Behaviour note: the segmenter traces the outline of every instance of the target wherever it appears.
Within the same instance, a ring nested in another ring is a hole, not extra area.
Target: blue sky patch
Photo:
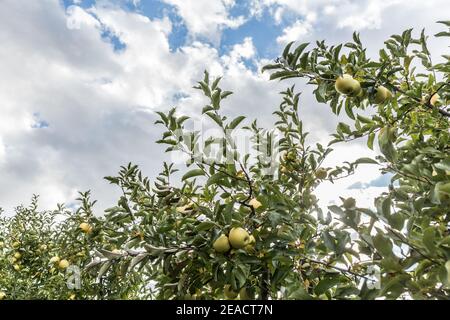
[[[121,39],[114,34],[109,30],[105,28],[103,28],[101,36],[104,40],[112,44],[113,47],[115,52],[119,52],[125,50],[126,48],[126,44],[121,41]]]
[[[389,184],[393,175],[391,174],[385,174],[367,183],[359,182],[357,182],[349,186],[347,189],[366,189],[370,187],[387,187]]]
[[[40,129],[47,128],[49,127],[49,123],[47,121],[40,119],[40,115],[37,111],[36,113],[33,113],[34,122],[31,126],[31,128],[36,129]]]
[[[172,30],[168,38],[169,42],[170,49],[173,51],[181,47],[185,44],[187,39],[188,33],[186,26],[181,18],[177,13],[175,7],[157,0],[151,0],[147,1],[143,1],[138,5],[137,10],[140,13],[152,19],[161,19],[165,17],[169,18],[172,24]]]
[[[222,36],[220,44],[217,48],[220,55],[228,54],[234,45],[242,42],[247,37],[251,37],[257,52],[257,58],[264,58],[273,59],[279,54],[280,48],[275,39],[282,34],[284,28],[289,25],[299,17],[291,13],[284,14],[282,23],[277,24],[268,9],[266,8],[259,17],[251,16],[249,1],[239,0],[229,10],[230,17],[235,18],[243,16],[249,19],[238,28],[234,29],[230,28],[225,28],[222,32]],[[163,2],[159,0],[142,1],[136,6],[130,1],[120,1],[120,5],[125,9],[130,11],[134,11],[153,19],[161,19],[165,17],[169,18],[172,24],[172,31],[168,38],[171,51],[174,51],[183,46],[190,40],[188,30],[183,20],[178,14],[175,6]],[[127,47],[118,38],[106,30],[101,36],[111,43],[116,51],[124,50]],[[84,8],[89,8],[98,2],[94,0],[84,0],[79,3],[73,0],[62,0],[62,4],[66,8],[72,5],[78,5]],[[215,46],[210,40],[197,35],[197,40],[210,45]],[[254,68],[252,61],[244,61],[247,67]]]

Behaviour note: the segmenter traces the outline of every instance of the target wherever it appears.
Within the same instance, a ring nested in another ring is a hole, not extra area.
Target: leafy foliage
[[[168,299],[218,299],[239,297],[265,299],[448,299],[450,282],[450,175],[449,140],[450,56],[442,55],[443,61],[433,65],[424,30],[415,39],[411,29],[389,38],[376,59],[369,58],[358,34],[353,34],[353,42],[328,47],[322,40],[308,51],[309,44],[288,44],[280,58],[262,70],[271,72],[270,80],[301,78],[314,87],[315,98],[337,115],[345,111],[348,121],[339,123],[327,146],[309,141],[299,114],[300,96],[292,86],[281,93],[281,102],[274,114],[274,129],[265,129],[241,116],[229,120],[222,112],[222,106],[231,92],[222,90],[219,78],[211,80],[207,71],[196,87],[208,100],[201,113],[221,134],[204,137],[197,131],[188,129],[194,120],[173,108],[168,113],[158,112],[159,119],[155,122],[164,128],[159,144],[167,145],[166,151],[184,155],[186,161],[184,169],[164,162],[160,175],[152,182],[134,165],[123,166],[117,176],[105,177],[122,191],[119,201],[101,217],[93,216],[89,193],[81,194],[79,209],[71,211],[61,206],[54,212],[38,212],[36,198],[29,208],[19,207],[15,216],[1,219],[0,290],[10,299],[34,298],[57,299],[114,299],[145,298]],[[334,181],[348,177],[361,165],[374,165],[392,176],[388,189],[375,200],[372,208],[361,208],[353,198],[342,199],[342,204],[329,206],[326,212],[318,204],[315,189],[324,180]],[[368,148],[381,151],[374,159],[366,157],[331,168],[322,166],[333,145],[366,138]],[[65,272],[48,263],[56,255],[82,268],[82,290],[67,289]],[[336,80],[345,78],[358,81],[358,91],[348,95],[340,93]],[[249,135],[256,150],[241,154],[236,142],[245,133]],[[236,239],[229,231],[236,227],[242,228]],[[443,30],[435,37],[448,37],[449,33]],[[11,260],[19,250],[21,259]],[[214,245],[220,239],[220,248]]]
[[[424,30],[417,39],[412,37],[412,30],[407,30],[400,35],[394,35],[385,42],[386,47],[380,50],[378,60],[372,60],[367,57],[358,35],[354,33],[353,42],[343,45],[329,47],[323,42],[318,42],[317,47],[299,57],[298,50],[303,51],[306,45],[301,45],[293,52],[286,50],[282,60],[265,68],[272,70],[272,79],[290,77],[306,78],[309,84],[314,85],[317,101],[329,104],[333,112],[337,114],[344,108],[353,125],[339,124],[331,144],[367,137],[368,148],[373,149],[376,136],[381,155],[371,161],[379,166],[382,173],[392,173],[392,178],[388,190],[374,201],[375,210],[364,208],[354,208],[343,212],[334,206],[329,209],[342,217],[342,223],[358,233],[358,253],[366,253],[372,264],[380,269],[382,287],[374,294],[391,299],[406,296],[422,299],[448,297],[447,271],[444,264],[450,259],[449,204],[448,189],[450,185],[449,156],[449,120],[448,103],[450,95],[450,69],[449,56],[443,55],[444,63],[432,64]],[[334,80],[344,73],[350,74],[362,84],[363,92],[357,97],[343,97],[334,90]],[[393,92],[393,98],[377,105],[372,102],[377,89],[381,84]],[[435,36],[449,36],[445,31]],[[440,22],[448,26],[450,22]]]

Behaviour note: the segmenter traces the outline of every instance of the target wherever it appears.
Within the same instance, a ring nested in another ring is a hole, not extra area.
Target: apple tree
[[[332,149],[317,143],[309,143],[298,113],[299,96],[292,87],[281,93],[282,101],[275,113],[275,130],[260,128],[255,120],[244,126],[245,117],[241,116],[231,119],[221,114],[221,104],[232,93],[219,88],[220,78],[212,80],[206,71],[205,76],[196,88],[202,91],[209,103],[202,108],[202,116],[211,121],[220,134],[203,137],[198,130],[187,130],[188,116],[178,115],[175,108],[166,113],[159,112],[160,119],[156,122],[164,127],[162,138],[158,143],[167,145],[167,151],[185,155],[186,167],[178,184],[177,169],[173,164],[165,164],[162,172],[152,185],[134,164],[123,167],[118,176],[105,178],[122,189],[123,195],[116,206],[107,210],[105,227],[112,231],[108,238],[123,251],[119,253],[103,250],[99,256],[105,263],[95,266],[102,270],[119,264],[123,274],[139,272],[153,281],[154,297],[160,299],[181,299],[192,298],[205,299],[228,298],[239,298],[277,299],[345,298],[358,296],[358,282],[367,276],[340,264],[345,253],[358,254],[351,246],[350,232],[333,226],[331,214],[324,216],[318,205],[314,190],[320,182],[327,178],[327,170],[320,166]],[[238,147],[239,140],[247,134],[257,152],[249,150],[242,152]]]
[[[17,207],[12,217],[0,216],[0,298],[13,300],[28,299],[105,299],[138,298],[141,281],[135,278],[119,279],[116,274],[100,275],[87,272],[85,267],[92,261],[91,257],[96,247],[103,247],[104,237],[102,233],[102,219],[94,216],[92,211],[95,201],[90,201],[90,193],[80,193],[78,210],[67,209],[61,204],[55,211],[42,211],[38,209],[38,197],[34,196],[28,208],[22,205]]]

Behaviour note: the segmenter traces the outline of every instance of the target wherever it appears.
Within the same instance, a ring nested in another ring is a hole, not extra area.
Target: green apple
[[[50,259],[50,263],[55,264],[60,262],[60,258],[57,256],[55,256]]]
[[[217,238],[215,242],[213,243],[213,247],[215,251],[221,253],[225,253],[229,251],[230,249],[230,244],[227,236],[223,234],[218,238]]]
[[[435,189],[437,191],[439,200],[441,201],[445,201],[450,199],[450,182],[445,183],[441,182],[440,182],[436,184]]]
[[[252,254],[256,251],[254,246],[255,246],[256,241],[253,235],[250,235],[248,243],[245,247],[245,249],[248,253]]]
[[[359,82],[350,75],[345,73],[342,77],[338,77],[335,83],[335,88],[339,93],[350,96],[356,96],[360,93],[361,89],[361,86]]]
[[[231,285],[225,285],[224,288],[224,295],[229,299],[235,299],[238,295],[238,293],[233,290],[231,286]]]
[[[249,293],[247,289],[245,288],[247,287],[242,287],[239,292],[239,296],[240,300],[252,300],[252,298]]]
[[[67,269],[65,268],[69,267],[70,263],[65,259],[63,259],[59,262],[58,267],[61,269]]]
[[[316,178],[322,180],[327,178],[327,170],[324,168],[319,168],[315,173]]]
[[[236,228],[232,228],[229,233],[229,241],[232,246],[237,249],[239,249],[243,248],[248,244],[250,240],[250,236],[246,230],[242,228],[238,227]]]
[[[352,197],[345,199],[343,202],[343,207],[346,209],[354,209],[356,205],[356,200],[353,198]]]
[[[288,160],[292,161],[296,159],[297,157],[297,156],[296,152],[292,151],[291,151],[289,152],[288,152],[285,158],[285,160]]]
[[[290,170],[286,167],[282,165],[281,167],[280,165],[280,172],[283,173],[288,173]]]
[[[434,106],[439,102],[440,97],[438,93],[436,93],[431,97],[430,102],[430,103],[433,107]]]
[[[259,201],[255,198],[254,198],[249,201],[249,205],[250,205],[255,209],[257,209],[262,206],[261,202]]]
[[[375,93],[373,100],[374,103],[377,104],[381,104],[388,100],[392,98],[392,94],[388,89],[383,86],[380,86],[376,88]]]
[[[87,233],[91,233],[92,231],[92,227],[87,223],[84,222],[80,224],[79,227],[82,231],[83,232],[87,234]]]
[[[445,263],[445,267],[447,272],[447,281],[450,285],[450,260],[449,260]]]

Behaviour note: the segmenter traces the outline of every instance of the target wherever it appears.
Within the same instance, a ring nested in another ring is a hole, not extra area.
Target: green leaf
[[[177,124],[180,126],[187,120],[190,118],[187,116],[181,116],[181,117],[177,119]]]
[[[217,114],[210,112],[206,112],[206,116],[207,115],[213,120],[221,127],[222,127],[223,123],[221,119]]]
[[[390,161],[395,162],[395,161],[397,157],[397,152],[392,142],[393,130],[392,132],[393,129],[388,126],[386,126],[380,130],[378,140],[380,150],[386,158]]]
[[[330,205],[332,206],[328,206],[328,209],[334,213],[340,215],[344,215],[344,212],[339,206],[335,205]]]
[[[270,80],[273,80],[279,78],[290,77],[294,77],[298,76],[298,73],[294,71],[290,71],[284,70],[282,71],[280,71],[272,73],[270,77]]]
[[[360,67],[363,68],[379,68],[381,67],[381,63],[376,62],[372,61],[367,63]]]
[[[432,253],[434,252],[436,248],[434,243],[436,236],[435,228],[431,226],[431,227],[426,228],[423,233],[423,236],[422,241],[427,250]]]
[[[264,65],[266,66],[262,67],[261,71],[262,73],[267,70],[279,69],[280,67],[280,65],[278,64],[270,64],[268,65]]]
[[[234,93],[230,91],[223,91],[221,94],[221,99],[224,99],[230,95]]]
[[[442,160],[438,163],[434,164],[434,166],[438,169],[449,171],[450,171],[450,158],[447,158]]]
[[[210,106],[212,105],[209,105],[205,106],[202,110],[202,114],[206,113],[206,112],[214,110],[214,107]]]
[[[235,129],[245,118],[245,116],[239,116],[235,118],[228,126],[228,128],[233,129]]]
[[[165,124],[169,123],[168,122],[168,118],[163,112],[157,111],[156,113],[158,114]]]
[[[282,54],[282,57],[287,60],[288,55],[291,47],[295,42],[296,41],[291,41],[293,42],[288,43],[285,48]]]
[[[434,35],[436,37],[450,37],[450,32],[440,32]]]
[[[351,130],[349,126],[349,125],[346,124],[342,122],[341,121],[338,125],[337,129],[342,132],[346,134],[351,134]]]
[[[277,267],[273,275],[272,280],[271,282],[273,286],[275,286],[287,276],[291,270],[289,267]]]
[[[201,231],[205,231],[209,230],[215,226],[215,223],[211,221],[203,221],[196,227],[196,231],[200,232]]]
[[[334,239],[327,230],[322,233],[322,236],[325,246],[331,251],[335,252],[336,250],[336,245]]]
[[[330,275],[325,277],[317,284],[318,285],[314,288],[314,292],[318,295],[320,295],[324,293],[331,288],[339,284],[342,280],[340,276],[338,275]]]
[[[301,300],[310,300],[314,298],[307,292],[305,288],[303,288],[303,284],[301,284],[297,287],[296,291],[295,289],[292,293],[291,292],[288,298],[290,299]]]
[[[300,67],[301,69],[305,69],[306,68],[308,64],[309,52],[306,52],[301,56],[300,61]]]
[[[355,161],[355,164],[378,164],[378,162],[377,161],[367,157],[362,157],[364,158],[360,158]]]
[[[110,260],[118,259],[118,258],[122,257],[122,254],[115,253],[104,249],[98,249],[98,251],[102,253],[104,257],[105,257]]]
[[[204,175],[204,171],[201,169],[194,169],[187,172],[187,173],[183,175],[182,180],[183,181],[190,178],[198,176],[202,176]]]
[[[309,44],[310,43],[302,43],[296,48],[293,54],[293,58],[292,65],[296,66],[298,59],[304,50]]]
[[[372,123],[373,123],[372,119],[368,118],[358,114],[357,117],[357,119],[363,123],[367,124]]]
[[[373,145],[375,137],[375,133],[373,132],[371,132],[368,137],[367,145],[372,151],[373,149]]]
[[[394,257],[389,257],[381,260],[380,263],[384,270],[391,272],[400,272],[402,269],[402,267],[398,260],[398,258]]]
[[[133,268],[138,264],[144,260],[148,255],[146,254],[140,254],[136,256],[131,260],[129,267],[130,271]]]
[[[172,139],[162,139],[164,140],[159,140],[155,142],[158,144],[162,144],[177,145],[177,141],[176,141]]]
[[[443,21],[441,20],[442,21],[437,21],[437,23],[443,24],[450,27],[450,20]]]
[[[217,87],[222,78],[223,77],[219,77],[215,79],[211,87],[212,90],[215,90]]]
[[[211,98],[211,100],[212,104],[215,109],[219,109],[220,105],[221,96],[221,92],[219,90],[215,90]]]
[[[218,184],[221,180],[227,177],[224,173],[220,172],[218,172],[210,176],[206,184],[206,186]]]
[[[98,274],[98,278],[102,278],[106,273],[111,266],[112,265],[112,261],[108,261],[104,263],[100,269]]]
[[[351,119],[355,120],[355,117],[352,109],[353,105],[350,102],[350,100],[347,100],[345,104],[345,109],[346,113]]]
[[[384,257],[388,257],[393,255],[392,248],[393,250],[393,245],[391,241],[387,238],[381,234],[377,234],[377,235],[373,237],[373,243],[378,252]]]

